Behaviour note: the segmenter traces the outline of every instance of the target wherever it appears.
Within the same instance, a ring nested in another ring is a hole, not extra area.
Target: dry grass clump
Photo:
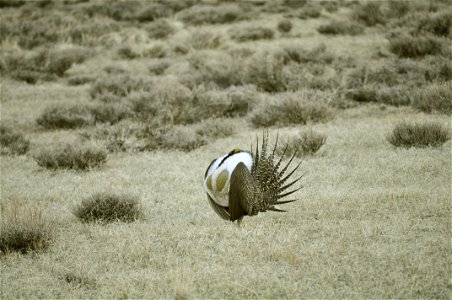
[[[232,135],[236,132],[236,127],[234,121],[222,118],[217,118],[215,119],[211,119],[205,120],[197,124],[197,128],[196,131],[200,136],[205,137],[212,139],[224,138]]]
[[[245,26],[241,27],[237,27],[230,30],[230,37],[234,40],[241,42],[266,39],[273,39],[275,33],[274,32],[271,28],[252,26]]]
[[[120,27],[116,22],[102,18],[92,18],[76,10],[69,10],[62,5],[56,5],[49,8],[45,7],[37,7],[32,5],[28,5],[16,10],[10,10],[2,12],[2,17],[0,20],[0,40],[8,39],[17,44],[22,48],[29,49],[40,47],[46,47],[58,43],[65,43],[69,42],[83,46],[93,46],[99,44],[99,39],[101,36],[114,31],[118,31]]]
[[[26,207],[18,202],[13,203],[2,203],[1,211],[0,244],[0,252],[6,253],[13,252],[19,252],[24,254],[33,251],[39,251],[46,250],[50,245],[53,238],[53,224],[43,216],[42,210]],[[3,201],[7,201],[7,199],[3,199]]]
[[[254,86],[248,85],[243,86],[232,86],[223,90],[219,89],[214,89],[208,90],[202,86],[200,86],[193,90],[194,96],[198,105],[198,112],[206,118],[211,117],[238,117],[245,116],[254,106],[258,101],[259,95]]]
[[[164,60],[156,60],[158,61],[151,62],[148,67],[149,72],[156,75],[162,75],[165,71],[170,65],[170,64],[168,61]]]
[[[94,222],[98,221],[104,223],[117,221],[128,222],[132,222],[143,217],[142,208],[140,204],[139,198],[133,195],[123,194],[115,194],[108,192],[106,193],[96,193],[82,200],[82,203],[76,207],[73,213],[78,219],[84,222]]]
[[[193,49],[199,50],[200,49],[215,49],[220,47],[225,42],[221,34],[215,33],[213,31],[203,30],[197,30],[192,32],[186,43],[187,46]]]
[[[175,28],[171,23],[166,20],[161,19],[153,22],[149,24],[144,28],[148,34],[149,37],[155,39],[163,39],[175,33],[176,29]]]
[[[67,80],[67,84],[73,86],[75,86],[89,84],[95,81],[96,80],[94,76],[86,75],[76,75],[69,77]]]
[[[118,104],[103,104],[101,105],[78,105],[68,106],[54,105],[47,107],[41,115],[37,118],[36,122],[42,126],[49,129],[64,128],[68,129],[91,125],[98,123],[115,123],[129,116],[129,111],[124,105]]]
[[[144,124],[135,122],[130,120],[124,120],[114,125],[100,124],[93,129],[82,131],[80,134],[83,140],[97,141],[101,141],[109,152],[123,152],[131,150],[140,150],[144,148],[145,142],[140,138],[143,134],[145,128]]]
[[[452,11],[444,11],[446,12],[441,12],[433,14],[424,15],[424,16],[418,19],[415,29],[417,33],[429,33],[433,34],[437,36],[450,37],[452,34]]]
[[[396,106],[403,106],[412,104],[412,95],[411,91],[407,88],[403,86],[385,87],[378,87],[374,85],[366,85],[361,87],[353,89],[347,92],[346,96],[350,99],[354,101],[361,102],[373,102],[386,104]]]
[[[356,5],[354,11],[354,17],[359,21],[363,23],[368,26],[373,26],[379,24],[385,24],[387,20],[382,9],[382,3],[377,1],[369,1],[364,3]]]
[[[452,114],[452,91],[451,86],[449,81],[445,83],[435,84],[429,85],[423,88],[418,89],[413,92],[413,106],[425,112],[431,113],[434,112],[438,112],[446,114]]]
[[[253,125],[257,127],[280,126],[287,126],[297,124],[303,125],[309,123],[323,122],[330,119],[333,114],[322,95],[314,91],[300,91],[298,92],[292,92],[278,95],[268,101],[263,101],[252,111],[250,120]]]
[[[439,55],[447,53],[448,42],[443,39],[430,35],[418,36],[414,36],[406,34],[401,34],[389,38],[389,47],[390,51],[402,58],[414,58],[423,57],[429,55]]]
[[[230,23],[249,18],[248,14],[240,5],[232,4],[223,4],[218,6],[202,5],[196,5],[182,11],[181,11],[179,16],[180,20],[184,22],[192,25],[213,24],[217,24]]]
[[[279,21],[277,25],[277,28],[280,32],[285,33],[290,32],[293,26],[292,22],[288,19],[284,19],[280,21]]]
[[[44,149],[37,153],[34,157],[35,160],[39,166],[49,169],[64,169],[87,170],[99,167],[107,161],[107,152],[104,148],[94,144],[86,144],[82,145],[74,144],[68,144],[63,147],[59,147],[52,149]]]
[[[293,156],[295,153],[297,157],[303,157],[315,154],[326,142],[327,136],[314,131],[312,129],[308,131],[302,131],[297,135],[288,139],[285,143],[285,146],[277,148],[277,154],[280,155]]]
[[[414,123],[412,124],[404,122],[396,124],[391,133],[387,135],[387,139],[393,146],[406,148],[415,147],[438,147],[440,146],[450,139],[449,130],[441,124],[432,122]]]
[[[30,142],[28,139],[26,139],[22,133],[8,126],[0,125],[0,136],[1,154],[7,154],[20,155],[24,154],[29,150]]]
[[[74,64],[81,63],[93,54],[91,50],[79,47],[73,47],[75,48],[61,49],[54,49],[52,50],[44,49],[36,53],[30,55],[26,55],[22,53],[17,53],[7,54],[2,57],[0,61],[0,72],[8,75],[14,79],[24,81],[31,84],[35,84],[39,81],[48,81],[55,80],[59,77],[63,76],[68,69]]]
[[[344,35],[358,35],[363,33],[364,31],[364,27],[357,23],[348,21],[331,21],[330,23],[323,25],[319,26],[317,29],[318,32],[322,34],[337,35],[341,34]]]
[[[94,115],[92,114],[91,110],[88,106],[77,105],[68,107],[62,106],[51,106],[46,108],[41,115],[37,118],[36,123],[46,128],[74,128],[88,125],[92,125],[95,121]]]
[[[320,17],[322,11],[322,7],[313,1],[314,2],[309,2],[304,6],[298,10],[296,12],[296,16],[301,19],[317,18]]]
[[[90,94],[93,99],[96,99],[106,103],[111,102],[115,102],[119,101],[129,95],[133,91],[140,91],[150,89],[149,81],[148,83],[143,79],[138,77],[134,77],[126,74],[121,74],[114,76],[105,76],[101,77],[93,83],[90,90]]]
[[[191,151],[204,145],[207,144],[207,139],[204,135],[203,137],[200,132],[198,132],[194,126],[183,126],[179,125],[170,128],[169,130],[165,132],[158,138],[159,148],[168,149],[176,149],[184,151]]]
[[[284,53],[278,52],[261,51],[253,55],[247,60],[243,66],[243,83],[248,84],[253,84],[260,90],[268,92],[280,92],[286,90],[286,84],[283,75],[283,70],[285,58]]]
[[[197,51],[188,57],[189,67],[185,71],[178,75],[180,82],[193,89],[200,85],[217,86],[221,88],[226,88],[230,86],[243,84],[240,71],[241,67],[239,59],[235,59],[232,55],[223,51],[206,50],[202,51]]]

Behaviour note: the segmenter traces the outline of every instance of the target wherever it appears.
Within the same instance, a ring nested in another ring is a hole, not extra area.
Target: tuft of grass
[[[284,19],[280,21],[279,21],[277,25],[277,29],[281,32],[285,33],[290,32],[293,26],[292,22],[288,19]]]
[[[316,18],[320,17],[322,11],[322,7],[314,2],[310,2],[306,5],[305,5],[298,11],[297,16],[298,18],[303,19]]]
[[[150,73],[157,75],[162,75],[165,71],[170,65],[171,64],[167,61],[157,60],[159,61],[155,61],[149,64],[148,69]]]
[[[197,30],[193,31],[186,42],[186,45],[192,48],[197,50],[202,49],[215,49],[220,47],[224,42],[223,38],[221,34],[214,33],[213,31],[203,30]]]
[[[75,86],[89,84],[95,81],[95,77],[94,76],[84,75],[76,75],[69,77],[67,80],[67,84],[73,86]]]
[[[24,254],[29,252],[46,250],[51,244],[53,237],[53,224],[43,216],[43,212],[38,209],[26,207],[18,202],[8,203],[3,203],[1,208],[0,237],[0,251],[4,253],[19,252]]]
[[[1,154],[7,154],[20,155],[25,154],[29,150],[30,142],[28,139],[26,139],[22,133],[8,126],[2,125],[0,127],[0,136]]]
[[[368,2],[361,4],[355,6],[354,17],[359,21],[363,23],[367,26],[373,26],[379,24],[386,24],[386,17],[382,11],[381,2],[375,1],[368,1]]]
[[[214,139],[223,138],[233,135],[236,131],[236,127],[234,121],[229,120],[220,118],[221,119],[211,119],[205,120],[197,124],[198,128],[196,131],[201,137],[214,138]]]
[[[438,147],[440,146],[450,139],[449,130],[441,124],[432,122],[412,123],[400,122],[394,126],[390,134],[387,135],[388,142],[397,147],[402,147],[406,148],[415,147]]]
[[[341,34],[344,35],[358,35],[363,33],[364,31],[364,27],[359,24],[354,22],[346,21],[332,21],[326,25],[322,25],[317,28],[317,31],[322,34],[337,35]]]
[[[429,85],[423,88],[415,90],[413,93],[413,106],[418,109],[422,111],[430,113],[434,112],[438,112],[446,114],[452,114],[452,90],[449,82],[445,83],[435,84]]]
[[[394,53],[398,56],[402,58],[414,58],[423,57],[429,55],[440,55],[446,52],[447,46],[447,42],[440,38],[431,35],[419,36],[415,37],[407,34],[401,34],[396,36],[389,38],[389,47],[390,51]]]
[[[89,125],[95,124],[95,118],[90,108],[86,106],[75,105],[70,107],[60,106],[51,106],[46,108],[36,121],[39,125],[49,129],[58,128],[74,128]]]
[[[427,15],[420,18],[415,29],[419,33],[423,33],[425,32],[433,34],[437,36],[450,37],[452,33],[452,12],[446,11],[447,12],[442,12],[434,14]]]
[[[83,222],[95,222],[97,221],[105,223],[117,221],[128,222],[132,222],[143,217],[142,210],[138,197],[126,194],[115,194],[108,192],[106,193],[96,193],[82,200],[81,204],[75,208],[73,212],[76,217]]]
[[[180,12],[180,20],[185,23],[193,25],[212,24],[217,24],[230,23],[246,19],[249,17],[247,12],[238,5],[232,4],[225,4],[223,5],[214,6],[206,5],[196,5],[184,10]]]
[[[303,91],[301,92],[280,94],[277,100],[273,99],[269,101],[263,101],[252,111],[250,120],[253,125],[257,127],[265,127],[277,125],[280,126],[287,126],[297,124],[303,124],[321,122],[328,120],[332,117],[332,111],[323,99],[318,94],[310,92]]]
[[[194,126],[189,127],[185,126],[178,125],[172,127],[161,135],[159,138],[159,148],[168,149],[176,149],[184,151],[191,151],[204,145],[207,144],[207,140],[205,136],[202,135],[202,131],[198,132]]]
[[[277,154],[281,156],[286,148],[285,155],[290,157],[295,154],[298,157],[303,157],[315,154],[326,142],[327,136],[314,131],[312,129],[307,131],[302,131],[297,135],[288,139],[285,143],[284,147],[280,146],[277,150]]]
[[[74,144],[68,144],[63,147],[44,149],[37,153],[34,157],[35,160],[39,166],[49,169],[65,169],[88,170],[99,167],[107,161],[107,151],[102,147],[92,144],[86,144],[82,145]]]
[[[106,103],[111,102],[115,102],[119,101],[129,95],[132,91],[136,91],[145,90],[150,88],[147,82],[141,78],[137,77],[133,77],[129,75],[125,74],[121,74],[114,76],[105,76],[98,79],[93,83],[90,90],[90,94],[93,99],[96,99]]]
[[[284,53],[276,52],[262,51],[251,56],[245,63],[243,67],[243,76],[242,81],[246,84],[254,84],[260,90],[268,92],[280,92],[286,90],[286,85],[283,74],[283,70],[285,58]]]
[[[73,64],[81,63],[91,56],[92,56],[92,51],[79,47],[73,47],[75,48],[61,49],[55,49],[51,50],[45,49],[41,50],[34,54],[28,55],[21,53],[8,54],[2,57],[0,64],[0,71],[8,75],[14,79],[24,81],[31,84],[35,84],[39,81],[49,81],[56,80],[64,75],[67,70],[70,69]]]
[[[153,22],[148,25],[144,28],[146,31],[149,37],[153,39],[163,39],[175,33],[176,29],[175,28],[171,23],[166,20],[161,19]]]
[[[273,39],[274,35],[274,31],[270,28],[253,26],[246,26],[242,27],[237,27],[230,30],[230,37],[234,40],[241,42],[266,39]]]

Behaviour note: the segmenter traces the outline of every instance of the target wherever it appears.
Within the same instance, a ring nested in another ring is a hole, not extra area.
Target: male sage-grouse
[[[284,176],[294,158],[296,153],[292,156],[286,165],[280,170],[282,159],[287,149],[287,145],[279,160],[275,163],[275,151],[277,147],[278,140],[277,138],[272,152],[267,154],[267,147],[268,133],[264,133],[261,150],[259,153],[259,142],[257,141],[256,149],[255,153],[238,149],[233,150],[227,154],[213,160],[208,167],[205,173],[204,187],[206,191],[208,200],[214,211],[223,219],[233,221],[237,220],[240,222],[245,215],[252,216],[268,210],[281,212],[285,210],[278,209],[275,205],[283,204],[295,201],[297,199],[289,200],[281,200],[281,199],[298,191],[302,187],[286,192],[286,190],[301,179],[300,177],[288,183],[286,183],[299,166],[301,162],[291,171],[285,176]]]

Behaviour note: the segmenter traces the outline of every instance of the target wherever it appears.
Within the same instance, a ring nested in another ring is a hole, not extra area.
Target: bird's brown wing
[[[223,219],[226,220],[230,220],[230,216],[227,207],[224,207],[217,204],[210,196],[211,195],[207,195],[209,203],[214,211],[218,215]]]
[[[243,163],[239,163],[236,167],[232,173],[230,181],[229,198],[229,207],[230,220],[233,221],[237,220],[248,214],[246,210],[245,210],[250,202],[251,197],[253,197],[251,188],[253,179],[251,173]]]

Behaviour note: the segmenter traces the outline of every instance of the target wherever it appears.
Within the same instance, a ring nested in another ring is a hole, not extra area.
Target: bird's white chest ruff
[[[236,167],[240,162],[244,163],[247,168],[251,171],[253,161],[251,153],[246,152],[238,152],[228,157],[225,155],[219,158],[209,167],[204,183],[204,187],[206,191],[215,202],[220,205],[224,207],[228,207],[229,200],[228,196],[230,184],[230,180],[232,173]]]

